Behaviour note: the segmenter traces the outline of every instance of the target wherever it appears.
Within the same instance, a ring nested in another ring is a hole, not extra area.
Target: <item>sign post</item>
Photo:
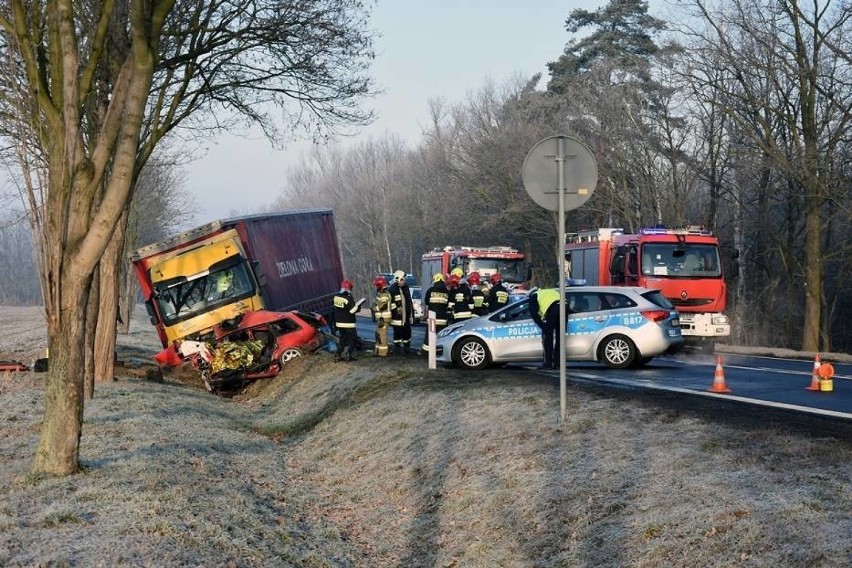
[[[523,180],[526,191],[537,204],[558,214],[557,269],[559,276],[559,303],[560,347],[558,352],[560,376],[560,422],[565,423],[567,410],[566,342],[567,326],[564,263],[565,231],[565,212],[579,208],[590,198],[596,188],[598,175],[596,159],[588,147],[575,138],[560,135],[543,139],[533,146],[526,157],[523,167]]]
[[[433,370],[437,368],[436,359],[436,343],[437,339],[436,330],[436,312],[432,310],[428,311],[427,324],[428,350],[428,369]]]

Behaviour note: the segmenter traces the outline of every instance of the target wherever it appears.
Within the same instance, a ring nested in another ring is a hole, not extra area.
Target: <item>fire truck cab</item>
[[[516,249],[505,246],[475,247],[464,246],[447,246],[441,249],[437,248],[422,255],[422,267],[421,278],[426,288],[430,285],[434,274],[439,273],[449,274],[456,267],[462,268],[465,276],[475,271],[479,273],[483,280],[487,280],[494,274],[498,272],[507,288],[520,292],[524,290],[529,277],[524,254]]]
[[[713,350],[716,338],[730,336],[730,324],[723,312],[726,308],[727,290],[723,275],[718,240],[709,230],[694,226],[674,229],[658,226],[644,229],[635,234],[629,234],[618,228],[601,228],[568,235],[565,248],[566,268],[571,278],[583,278],[590,284],[636,286],[661,290],[679,312],[681,329],[687,342],[701,344],[706,350]]]

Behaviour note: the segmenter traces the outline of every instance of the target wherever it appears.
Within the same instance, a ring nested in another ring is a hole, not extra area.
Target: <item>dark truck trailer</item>
[[[327,208],[245,216],[215,221],[141,248],[130,254],[149,314],[165,347],[176,340],[193,339],[210,331],[213,326],[247,312],[260,310],[285,311],[295,310],[328,314],[332,296],[336,293],[343,278],[343,269],[332,211]]]

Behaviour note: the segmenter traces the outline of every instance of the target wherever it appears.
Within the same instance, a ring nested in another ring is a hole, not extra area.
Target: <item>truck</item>
[[[330,209],[307,209],[279,213],[250,215],[214,221],[140,248],[129,255],[151,323],[155,326],[164,348],[177,342],[211,335],[214,326],[237,319],[248,312],[269,311],[281,312],[295,310],[326,315],[330,310],[331,300],[343,279],[343,270],[333,213]]]
[[[422,255],[422,265],[421,280],[427,288],[432,281],[432,277],[437,273],[449,274],[454,268],[461,267],[465,276],[475,271],[479,273],[482,279],[487,280],[494,274],[499,272],[505,286],[511,291],[519,293],[524,291],[529,278],[529,270],[525,262],[525,256],[523,252],[508,246],[489,246],[485,247],[465,246],[446,246],[442,248],[436,248]]]
[[[678,311],[682,332],[687,343],[712,353],[716,340],[730,336],[730,324],[726,314],[727,288],[723,273],[718,240],[711,231],[699,226],[669,228],[659,225],[641,229],[636,233],[628,233],[620,228],[599,228],[566,235],[565,253],[566,271],[572,280],[585,280],[589,285],[638,286],[660,290]]]

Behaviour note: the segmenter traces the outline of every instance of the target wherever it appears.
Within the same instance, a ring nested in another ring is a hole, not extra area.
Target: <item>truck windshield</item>
[[[721,274],[718,247],[710,244],[654,243],[643,245],[641,252],[641,266],[642,274],[646,276],[657,276],[703,278],[719,278]]]
[[[253,281],[244,262],[229,267],[204,273],[198,277],[188,280],[183,278],[162,282],[157,285],[155,291],[161,314],[165,323],[170,325],[240,299],[252,296],[255,292]]]
[[[525,267],[523,259],[499,259],[473,258],[469,260],[466,272],[468,274],[474,271],[479,272],[482,278],[486,279],[496,272],[499,272],[503,280],[508,283],[519,284],[524,282],[525,278]]]

